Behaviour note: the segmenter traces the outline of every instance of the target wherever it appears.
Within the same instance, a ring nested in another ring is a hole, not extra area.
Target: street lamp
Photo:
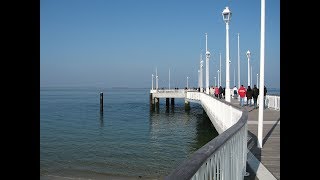
[[[154,75],[152,73],[152,91],[154,88],[154,82],[153,84]]]
[[[219,85],[220,81],[219,83],[219,77],[220,73],[219,75],[219,70],[217,71],[218,77],[218,86],[220,86],[220,83]]]
[[[262,148],[263,134],[263,127],[264,101],[264,95],[263,97],[264,89],[264,73],[265,53],[265,0],[261,0],[261,15],[260,20],[261,24],[260,28],[261,32],[260,35],[260,82],[259,95],[260,93],[259,100],[259,107],[258,126],[258,141],[257,145],[260,149]]]
[[[239,45],[239,32],[238,34],[238,88],[240,88],[240,51],[239,48],[240,50]]]
[[[198,70],[198,86],[200,90],[200,70]]]
[[[248,86],[250,86],[250,58],[251,54],[249,50],[248,50],[246,54],[248,59]]]
[[[220,55],[220,67],[219,65],[220,69],[219,68],[220,75],[220,79],[218,76],[219,80],[220,81],[217,81],[220,82],[220,84],[218,83],[218,85],[219,86],[221,86],[221,84],[222,81],[221,81],[222,75],[221,61],[221,52]]]
[[[252,87],[252,78],[253,80],[252,75],[252,71],[253,73],[252,69],[252,65],[250,65],[250,69],[251,67],[250,72],[250,84]]]
[[[200,54],[200,91],[203,92],[203,65],[202,54]]]
[[[170,89],[170,67],[169,69],[169,91]]]
[[[206,37],[206,93],[209,94],[209,64],[210,52],[208,51],[207,44],[207,33],[205,33]]]
[[[158,90],[158,81],[157,68],[156,69],[156,90]]]
[[[258,82],[259,82],[258,79],[258,73],[257,76],[257,87],[259,87]]]
[[[226,80],[225,95],[225,99],[228,103],[229,102],[231,101],[230,90],[230,79],[229,74],[230,76],[229,69],[229,65],[230,61],[229,56],[229,22],[230,22],[232,14],[227,5],[227,7],[223,10],[222,14],[224,22],[225,20],[226,26]]]
[[[189,77],[187,77],[187,89],[189,89],[188,86],[188,81]]]
[[[156,77],[156,90],[158,90],[158,74]]]

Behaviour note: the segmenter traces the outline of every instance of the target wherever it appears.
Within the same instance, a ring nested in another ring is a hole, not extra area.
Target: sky
[[[205,64],[205,33],[208,33],[208,49],[211,54],[209,65],[209,83],[212,87],[218,77],[217,71],[220,65],[220,54],[221,52],[222,84],[225,88],[226,64],[226,24],[222,18],[222,12],[227,5],[232,13],[229,26],[230,76],[230,88],[238,84],[238,32],[239,34],[240,64],[240,84],[247,86],[248,76],[248,60],[246,54],[247,50],[251,51],[250,63],[252,67],[252,84],[256,84],[258,73],[260,77],[260,36],[261,0],[246,0],[242,1],[236,0],[40,0],[40,87],[107,87],[152,88],[152,74],[158,73],[159,79],[159,87],[169,88],[169,70],[170,72],[170,87],[185,88],[188,80],[189,87],[196,87],[198,83],[198,76],[199,62],[201,53]],[[265,7],[265,47],[264,84],[269,88],[280,88],[280,0],[267,0]],[[203,69],[203,77],[205,77],[205,65]],[[205,85],[205,78],[202,83]]]

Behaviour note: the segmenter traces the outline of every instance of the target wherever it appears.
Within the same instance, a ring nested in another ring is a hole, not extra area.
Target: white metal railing
[[[194,180],[204,180],[209,179],[220,180],[243,180],[246,170],[247,148],[247,124],[238,131],[227,141],[226,141],[222,147],[221,147],[207,159],[191,179]]]
[[[266,95],[265,104],[266,102],[266,107],[271,108],[276,110],[280,110],[280,96],[272,95]]]
[[[185,161],[175,170],[168,176],[164,179],[183,179],[202,180],[209,179],[238,180],[243,179],[246,171],[247,149],[247,122],[248,116],[247,111],[243,111],[229,103],[218,100],[207,94],[198,92],[187,92],[186,99],[200,101],[201,105],[202,105],[211,121],[219,133],[219,135],[195,152],[189,159]]]
[[[183,93],[186,91],[183,89],[159,89],[155,92],[160,93]]]
[[[269,108],[276,110],[280,110],[280,96],[276,95],[266,95],[265,100],[265,105],[268,109]],[[247,101],[247,97],[244,97],[244,103],[248,102]],[[259,105],[259,99],[257,99],[257,105]],[[253,106],[253,99],[251,99],[251,103]],[[238,97],[238,101],[240,101],[240,97]]]
[[[197,100],[201,102],[201,104],[205,110],[211,121],[215,127],[218,132],[220,133],[224,131],[233,125],[238,121],[241,116],[242,112],[240,109],[235,108],[230,104],[223,103],[217,99],[204,93],[192,92],[187,92],[187,94],[186,98],[192,100]]]

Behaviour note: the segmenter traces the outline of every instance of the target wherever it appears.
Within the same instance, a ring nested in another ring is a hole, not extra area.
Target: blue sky
[[[200,53],[202,52],[205,61],[205,33],[208,33],[208,48],[211,53],[210,64],[210,85],[214,85],[214,78],[219,67],[219,53],[221,53],[222,75],[222,85],[225,86],[225,70],[226,26],[221,13],[227,5],[232,13],[229,32],[230,54],[230,87],[234,86],[234,69],[237,86],[238,40],[238,33],[240,33],[240,60],[241,84],[247,85],[247,67],[248,63],[246,55],[247,50],[251,51],[252,83],[256,85],[256,77],[260,70],[260,20],[261,0],[233,0],[218,0],[40,0],[40,86],[81,86],[104,87],[134,87],[151,88],[151,79],[157,67],[159,79],[159,87],[168,87],[170,70],[171,88],[176,87],[182,88],[186,86],[187,76],[189,76],[189,86],[197,86]],[[265,86],[272,88],[280,88],[280,0],[267,0],[266,4],[265,35]]]

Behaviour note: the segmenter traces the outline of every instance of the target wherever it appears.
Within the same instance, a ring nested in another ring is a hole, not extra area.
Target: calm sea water
[[[184,99],[175,99],[175,108],[165,109],[165,99],[160,99],[160,107],[159,112],[150,112],[149,97],[149,89],[119,89],[75,88],[40,88],[40,177],[67,177],[96,179],[95,177],[120,176],[155,178],[161,178],[167,175],[184,160],[188,158],[191,154],[218,135],[210,121],[203,113],[203,109],[199,104],[191,103],[191,109],[188,113],[184,109]],[[100,114],[100,92],[104,92],[104,112]]]
[[[267,88],[267,94],[270,95],[275,95],[280,96],[280,88]]]

